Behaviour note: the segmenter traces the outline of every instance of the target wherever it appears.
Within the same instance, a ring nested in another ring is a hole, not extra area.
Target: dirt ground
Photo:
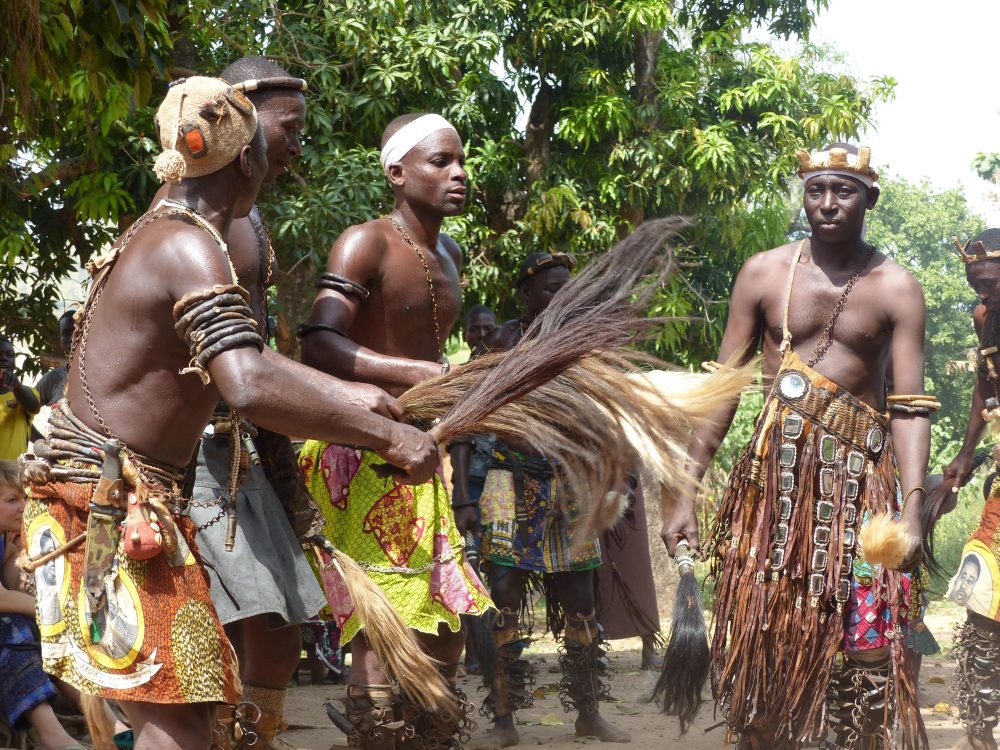
[[[610,658],[617,672],[611,688],[617,702],[603,705],[602,712],[615,725],[632,733],[631,747],[663,750],[682,747],[686,750],[716,750],[723,747],[723,730],[704,731],[715,723],[710,705],[705,707],[696,724],[684,738],[680,738],[676,720],[661,716],[653,705],[644,702],[656,678],[653,673],[639,671],[640,642],[637,638],[614,643]],[[563,712],[557,696],[558,676],[554,641],[547,638],[533,644],[527,656],[537,669],[535,707],[517,714],[522,747],[546,746],[550,750],[576,750],[583,745],[598,745],[597,740],[573,737],[573,716]],[[921,674],[921,706],[932,750],[947,750],[961,739],[962,733],[949,693],[953,668],[949,654],[953,627],[963,615],[957,608],[937,604],[928,618],[928,625],[942,643],[944,654],[924,661]],[[346,746],[345,737],[329,723],[322,708],[322,702],[342,697],[343,686],[304,685],[290,689],[285,717],[292,726],[281,737],[299,748],[315,750]],[[482,696],[476,692],[477,678],[464,677],[461,681],[462,686],[477,705]],[[478,734],[489,728],[487,720],[478,717]]]

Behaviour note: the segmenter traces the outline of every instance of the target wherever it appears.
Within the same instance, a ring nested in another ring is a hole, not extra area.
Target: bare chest
[[[877,273],[859,277],[845,297],[846,287],[850,277],[832,279],[815,267],[805,267],[798,270],[788,305],[787,324],[794,349],[805,359],[818,350],[835,347],[858,357],[878,356],[890,345],[891,329],[888,312],[889,301],[880,293]],[[779,346],[782,340],[785,320],[785,284],[775,284],[765,299],[764,312],[767,342]]]
[[[442,337],[446,337],[457,320],[461,302],[460,280],[458,270],[450,256],[440,247],[433,253],[422,252],[422,256],[409,246],[394,248],[384,263],[378,283],[378,298],[386,324],[402,330],[413,329],[425,329]]]

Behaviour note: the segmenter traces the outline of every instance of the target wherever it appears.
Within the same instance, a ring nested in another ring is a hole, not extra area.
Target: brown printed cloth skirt
[[[209,580],[201,564],[194,538],[195,527],[189,518],[173,516],[191,551],[182,565],[171,567],[164,553],[143,562],[126,556],[119,538],[116,577],[108,588],[107,625],[99,643],[91,643],[87,633],[86,596],[81,592],[85,543],[35,570],[37,620],[42,638],[42,655],[45,671],[84,692],[110,699],[159,703],[238,702],[241,688],[235,654],[221,626],[209,593]],[[94,484],[56,481],[30,485],[23,523],[25,545],[32,559],[54,549],[85,531]]]
[[[923,730],[905,657],[905,617],[908,606],[908,581],[903,573],[871,568],[857,558],[858,529],[871,514],[899,512],[900,500],[887,418],[811,368],[789,348],[756,425],[754,436],[735,466],[711,532],[708,546],[715,585],[712,691],[723,709],[731,733],[749,729],[773,734],[793,747],[824,734],[826,692],[838,653],[889,647],[898,720],[903,726],[904,748],[916,747]]]

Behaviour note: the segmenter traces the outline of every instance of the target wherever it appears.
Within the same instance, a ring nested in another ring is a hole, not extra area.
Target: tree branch
[[[93,159],[85,157],[75,157],[50,165],[41,172],[32,175],[17,186],[17,199],[22,200],[29,199],[49,187],[61,181],[79,176],[85,173],[96,171],[99,163]]]

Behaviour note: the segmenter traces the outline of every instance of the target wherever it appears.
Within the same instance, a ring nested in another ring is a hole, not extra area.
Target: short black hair
[[[235,84],[250,80],[280,77],[291,77],[290,73],[279,64],[268,58],[260,56],[247,56],[234,61],[220,72],[218,77],[231,84]],[[246,95],[257,108],[264,106],[268,101],[276,96],[286,94],[290,91],[299,92],[296,88],[288,88],[272,87],[246,92]]]
[[[974,553],[970,553],[961,561],[960,568],[964,568],[967,564],[971,563],[976,569],[978,575],[982,570],[982,566]]]
[[[1000,250],[1000,228],[988,228],[978,234],[970,240],[970,245],[976,242],[982,242],[986,251],[995,251]]]
[[[413,121],[430,113],[424,112],[403,114],[395,118],[388,123],[383,131],[380,143],[380,148],[383,148],[389,139],[398,131],[403,127]]]
[[[487,306],[483,304],[474,304],[467,312],[464,319],[464,326],[467,327],[471,324],[472,320],[479,315],[487,314],[496,318],[495,312]]]
[[[72,318],[75,314],[78,308],[72,307],[67,309],[62,313],[58,319],[57,324],[61,326],[64,320],[68,318]]]

